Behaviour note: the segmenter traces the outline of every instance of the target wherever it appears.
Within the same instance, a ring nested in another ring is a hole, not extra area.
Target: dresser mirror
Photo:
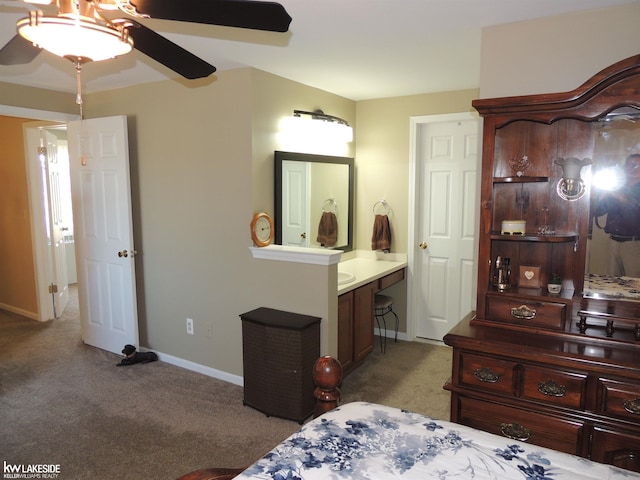
[[[637,264],[640,260],[637,254],[630,251],[640,246],[640,158],[627,160],[630,154],[640,154],[640,111],[634,108],[622,108],[612,112],[604,118],[594,123],[593,163],[591,167],[591,192],[589,230],[585,268],[584,295],[592,298],[640,300],[640,275]],[[622,213],[623,218],[617,222],[622,224],[616,229],[616,213]],[[607,212],[607,205],[613,205],[614,213]],[[616,197],[623,201],[623,205],[612,199]]]
[[[276,244],[293,246],[337,249],[349,252],[353,247],[354,174],[354,158],[276,151],[274,157],[275,173],[274,177],[275,207],[274,215]]]

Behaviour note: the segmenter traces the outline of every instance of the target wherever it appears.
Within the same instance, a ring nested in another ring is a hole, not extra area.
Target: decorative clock
[[[251,234],[254,244],[259,247],[264,247],[270,245],[273,240],[274,234],[274,225],[272,217],[265,212],[255,213],[251,222]]]

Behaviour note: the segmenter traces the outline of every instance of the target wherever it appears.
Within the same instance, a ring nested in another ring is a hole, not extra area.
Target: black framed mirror
[[[345,157],[276,151],[274,155],[274,181],[275,203],[274,219],[275,227],[275,243],[281,245],[334,249],[349,251],[353,249],[354,175],[354,158]]]

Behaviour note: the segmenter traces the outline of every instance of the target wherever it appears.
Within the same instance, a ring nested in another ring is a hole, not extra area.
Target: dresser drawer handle
[[[499,381],[500,376],[495,372],[491,369],[487,367],[482,367],[474,371],[474,377],[478,380],[485,383],[495,383]]]
[[[500,428],[502,435],[506,437],[511,439],[525,442],[529,440],[532,434],[531,430],[519,424],[515,423],[501,423]]]
[[[535,318],[536,314],[536,310],[525,305],[520,305],[519,307],[515,307],[511,308],[511,315],[518,319],[530,319]]]
[[[624,409],[628,412],[633,414],[640,415],[640,398],[636,398],[635,400],[625,400],[623,403]]]
[[[560,385],[551,379],[546,382],[540,382],[538,385],[538,391],[543,394],[547,396],[558,397],[564,397],[566,394],[566,388],[564,385]]]

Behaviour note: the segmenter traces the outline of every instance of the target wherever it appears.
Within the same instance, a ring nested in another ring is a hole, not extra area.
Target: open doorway
[[[44,310],[53,310],[52,297],[48,292],[48,281],[39,281],[40,274],[44,272],[44,266],[49,264],[49,259],[41,254],[43,250],[35,248],[34,241],[37,233],[33,230],[33,214],[31,206],[32,189],[30,182],[26,148],[25,129],[20,126],[21,133],[4,139],[9,142],[13,137],[17,143],[13,151],[24,152],[16,155],[23,167],[13,167],[8,171],[18,175],[3,178],[3,183],[7,182],[11,184],[10,192],[18,192],[17,196],[12,198],[20,204],[11,203],[12,210],[16,213],[6,219],[16,217],[18,230],[24,233],[21,237],[21,253],[16,257],[14,248],[13,260],[9,259],[9,263],[4,266],[10,269],[4,272],[11,275],[10,288],[6,293],[2,307],[7,310],[35,320],[47,320],[54,317]],[[23,125],[25,121],[37,121],[51,125],[63,125],[67,122],[77,119],[77,116],[63,113],[0,105],[0,116],[18,121],[18,125]],[[59,250],[63,259],[67,256],[66,246]],[[43,232],[47,229],[43,220],[39,228]],[[42,243],[46,245],[50,236],[43,233],[45,239]],[[12,235],[13,228],[9,228],[3,234]],[[34,154],[36,158],[39,143],[35,143]],[[39,176],[38,168],[34,168],[34,173]],[[46,290],[42,296],[38,291],[42,289]],[[10,266],[11,261],[15,263],[15,268]],[[42,194],[41,188],[36,193]],[[61,240],[67,240],[63,236]],[[41,289],[40,284],[44,285]]]
[[[24,122],[25,142],[25,156],[29,178],[29,185],[32,227],[37,276],[37,294],[39,298],[39,306],[40,320],[56,319],[63,313],[69,300],[69,284],[78,283],[75,262],[75,249],[69,160],[66,124],[45,122]]]

